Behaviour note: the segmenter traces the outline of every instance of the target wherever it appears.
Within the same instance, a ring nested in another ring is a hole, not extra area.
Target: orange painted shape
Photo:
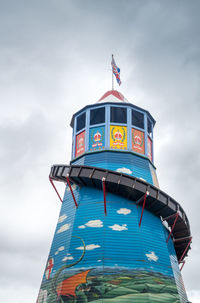
[[[58,296],[62,295],[69,296],[67,295],[76,296],[75,291],[78,285],[82,284],[87,282],[86,277],[87,279],[87,274],[92,270],[88,270],[83,272],[73,275],[75,276],[70,277],[65,280],[64,280],[60,283],[58,285],[56,289]]]

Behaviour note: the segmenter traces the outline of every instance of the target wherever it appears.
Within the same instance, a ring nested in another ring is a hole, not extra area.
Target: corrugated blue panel
[[[77,302],[103,302],[107,303],[114,302],[143,302],[179,302],[179,297],[173,274],[178,274],[178,266],[175,273],[173,262],[177,262],[174,250],[169,252],[166,242],[166,235],[161,220],[148,211],[144,210],[141,227],[138,226],[141,214],[141,205],[137,208],[135,203],[119,196],[108,193],[106,197],[107,215],[104,214],[103,192],[97,189],[85,187],[79,188],[73,188],[78,204],[78,209],[76,209],[69,189],[66,190],[47,265],[40,292],[39,302],[54,303],[60,300],[76,299]],[[50,262],[53,258],[53,264],[49,277],[45,274],[49,273]],[[46,294],[48,301],[43,298]],[[175,261],[172,261],[172,254]]]
[[[172,239],[170,237],[168,244],[168,248],[171,264],[173,272],[177,287],[181,302],[182,303],[187,303],[188,301],[187,296],[184,285],[183,281],[179,267],[179,266],[175,251]],[[165,233],[166,238],[168,237],[168,233],[166,230]]]
[[[73,164],[82,165],[94,166],[98,167],[112,170],[128,174],[145,180],[149,183],[154,185],[152,178],[152,176],[149,165],[149,161],[146,159],[142,157],[127,153],[123,152],[102,152],[100,153],[94,153],[86,155],[80,158],[75,161],[73,161]]]

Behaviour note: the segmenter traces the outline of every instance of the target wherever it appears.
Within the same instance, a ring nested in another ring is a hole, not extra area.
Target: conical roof
[[[128,102],[128,100],[124,97],[122,93],[121,93],[116,90],[109,90],[111,91],[107,91],[98,101],[99,102],[103,101],[104,102]]]

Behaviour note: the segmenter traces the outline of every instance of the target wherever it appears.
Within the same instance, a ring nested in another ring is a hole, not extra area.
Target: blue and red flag
[[[111,63],[113,74],[114,74],[119,85],[121,85],[120,74],[120,68],[118,67],[117,66],[114,59],[114,57],[112,54],[112,59]]]

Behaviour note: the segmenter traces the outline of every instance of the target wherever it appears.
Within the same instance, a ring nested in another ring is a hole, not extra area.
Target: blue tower
[[[156,122],[149,112],[130,103],[118,91],[112,90],[105,93],[97,103],[85,107],[73,115],[71,125],[73,131],[72,158],[69,165],[56,165],[52,166],[49,178],[62,203],[59,217],[38,297],[37,303],[72,302],[91,302],[95,303],[130,302],[188,302],[181,275],[181,270],[192,240],[189,223],[186,215],[180,204],[159,188],[154,162],[153,139],[153,129]],[[63,182],[66,186],[64,198],[61,198],[55,186],[55,181]]]

